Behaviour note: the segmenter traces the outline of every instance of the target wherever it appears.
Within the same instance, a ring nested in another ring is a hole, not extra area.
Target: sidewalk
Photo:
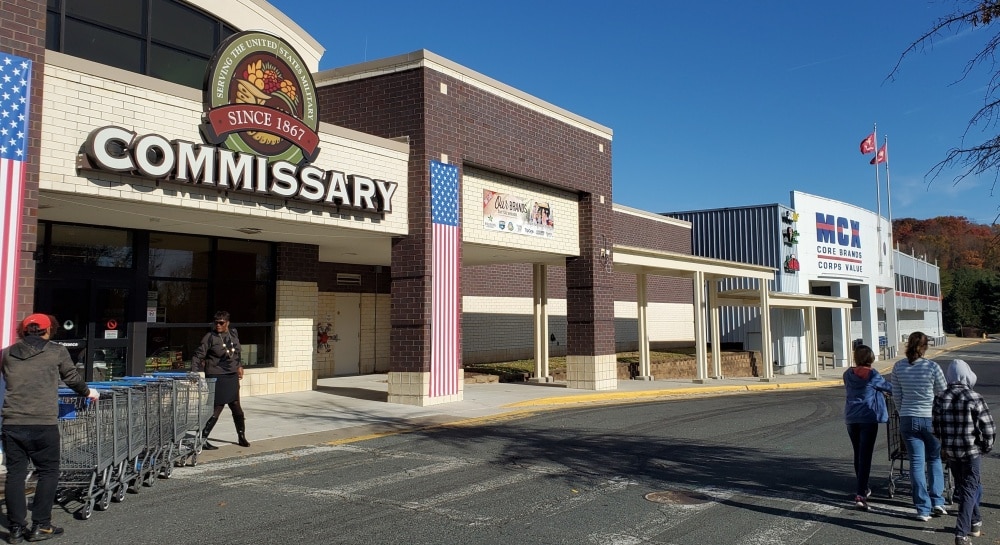
[[[314,391],[242,398],[242,402],[247,418],[247,435],[252,447],[242,448],[235,445],[236,437],[228,408],[224,409],[220,420],[212,434],[212,443],[220,447],[217,451],[204,451],[199,457],[200,463],[323,443],[343,443],[441,425],[462,423],[466,425],[498,419],[506,419],[552,409],[583,404],[634,402],[677,396],[740,393],[775,389],[841,387],[844,368],[826,368],[817,381],[804,374],[778,376],[771,382],[761,382],[759,378],[738,378],[714,380],[704,384],[695,384],[689,379],[642,381],[619,380],[617,391],[599,391],[570,389],[561,384],[501,383],[465,384],[464,401],[425,407],[419,407],[387,403],[387,382],[384,374],[321,379]],[[980,339],[949,338],[949,345],[928,350],[927,358],[934,359],[946,352],[984,341]],[[881,373],[890,371],[895,360],[876,363]]]

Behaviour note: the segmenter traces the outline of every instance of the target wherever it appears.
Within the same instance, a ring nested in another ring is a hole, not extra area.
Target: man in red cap
[[[4,352],[1,370],[6,383],[3,405],[3,447],[7,471],[5,483],[5,501],[9,526],[8,543],[20,543],[25,537],[30,541],[41,541],[63,534],[62,528],[51,525],[51,515],[59,476],[60,442],[58,423],[58,390],[60,380],[80,395],[96,400],[99,395],[97,391],[89,388],[79,374],[66,348],[58,344],[49,342],[52,320],[46,314],[32,314],[22,321],[20,330],[21,338]],[[38,478],[32,508],[32,528],[28,531],[25,487],[29,461],[33,463]]]

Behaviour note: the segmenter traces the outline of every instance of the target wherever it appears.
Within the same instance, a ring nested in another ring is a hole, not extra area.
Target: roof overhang
[[[660,251],[634,247],[615,245],[612,252],[615,271],[689,278],[698,272],[704,273],[707,279],[739,277],[766,280],[774,280],[776,268],[747,264],[674,252]]]
[[[801,309],[816,308],[849,309],[856,303],[853,299],[838,297],[771,291],[768,295],[770,308],[784,308]],[[759,306],[761,294],[759,290],[731,290],[719,293],[718,302],[719,306]]]

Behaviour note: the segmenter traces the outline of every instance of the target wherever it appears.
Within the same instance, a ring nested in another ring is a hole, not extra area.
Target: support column
[[[886,338],[885,357],[890,360],[895,359],[898,349],[900,339],[900,335],[898,325],[898,311],[896,305],[896,294],[895,289],[887,289],[883,294],[886,322]]]
[[[761,346],[761,361],[760,366],[764,371],[764,375],[761,381],[770,381],[774,379],[773,358],[773,353],[771,329],[769,289],[769,283],[765,280],[761,279],[759,282],[760,302]]]
[[[806,348],[807,368],[811,374],[811,379],[819,379],[818,345],[817,336],[816,307],[810,306],[805,309],[805,317],[806,329],[805,333],[806,339]]]
[[[547,306],[547,266],[543,264],[533,264],[533,289],[534,339],[535,375],[529,379],[529,382],[538,382],[542,383],[553,382],[553,378],[549,373],[549,336]]]
[[[693,304],[695,332],[696,366],[696,374],[695,383],[706,383],[708,374],[708,368],[706,344],[706,319],[705,296],[705,279],[704,272],[700,271],[696,271],[693,276],[693,287],[694,299]]]
[[[850,311],[844,312],[839,312],[835,309],[831,310],[833,337],[834,363],[834,367],[846,367],[850,366],[851,353],[850,322]],[[846,282],[840,282],[835,282],[831,284],[831,295],[835,297],[848,298],[848,286]]]
[[[712,378],[719,379],[723,379],[721,355],[720,309],[718,304],[719,282],[717,279],[711,279],[709,283],[708,301],[710,321],[709,326],[710,327],[712,352],[713,371]]]
[[[878,359],[878,328],[877,297],[876,286],[873,284],[863,284],[861,287],[861,306],[862,336],[864,344],[872,348]]]
[[[648,329],[648,306],[647,283],[647,275],[643,273],[636,274],[637,301],[638,341],[639,361],[639,376],[635,377],[636,380],[653,380],[651,369],[650,353]]]
[[[610,177],[607,181],[607,196],[590,193],[582,195],[578,200],[580,255],[566,259],[567,335],[567,387],[591,390],[613,390],[618,388],[614,314],[613,213],[610,198]]]

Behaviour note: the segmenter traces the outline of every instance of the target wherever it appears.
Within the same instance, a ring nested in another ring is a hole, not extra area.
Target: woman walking
[[[226,405],[230,407],[238,437],[238,443],[242,448],[251,446],[245,436],[245,416],[240,403],[239,391],[244,372],[241,360],[241,347],[236,329],[230,327],[230,314],[226,311],[217,311],[214,316],[214,330],[205,335],[192,357],[192,367],[195,372],[204,372],[206,377],[216,379],[213,415],[207,420],[201,436],[206,440]],[[219,448],[205,441],[202,447],[207,450],[215,450]]]
[[[888,412],[883,392],[892,392],[892,385],[871,366],[875,359],[872,349],[865,345],[859,345],[854,352],[855,367],[847,370],[843,376],[846,391],[845,420],[854,453],[854,466],[856,477],[856,485],[855,504],[858,509],[869,510],[867,499],[870,494],[869,481],[873,455],[879,424],[888,422]]]
[[[944,477],[940,451],[940,442],[933,432],[932,415],[935,396],[946,388],[947,384],[942,371],[938,364],[923,357],[928,347],[928,337],[921,332],[914,332],[909,337],[906,350],[906,358],[899,361],[893,367],[891,382],[900,418],[900,433],[906,444],[909,463],[913,503],[916,509],[916,519],[927,522],[933,516],[947,514],[943,495]]]

